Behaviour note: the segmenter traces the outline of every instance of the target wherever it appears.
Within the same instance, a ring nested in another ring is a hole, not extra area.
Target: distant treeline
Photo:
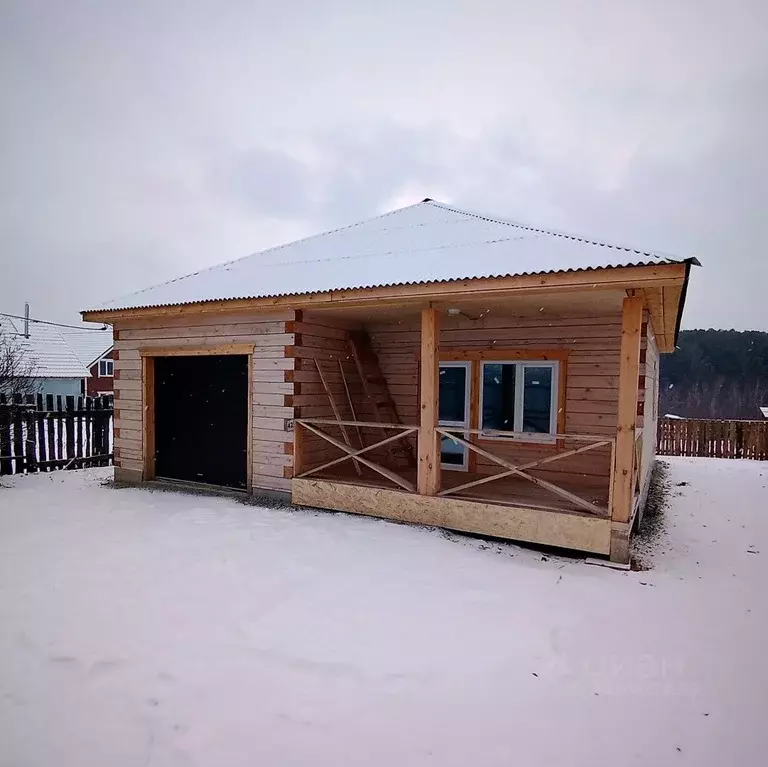
[[[680,333],[675,353],[662,355],[660,370],[660,415],[670,413],[686,417],[738,419],[762,419],[759,406],[768,406],[768,333],[757,331],[709,330],[687,330]]]

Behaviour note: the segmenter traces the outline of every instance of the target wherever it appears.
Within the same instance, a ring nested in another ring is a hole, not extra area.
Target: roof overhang
[[[513,276],[417,283],[289,295],[213,300],[170,305],[94,310],[81,312],[84,321],[112,324],[119,321],[155,317],[176,317],[190,315],[294,309],[326,308],[348,306],[392,306],[449,300],[453,298],[512,298],[516,295],[557,291],[607,290],[622,289],[645,292],[661,351],[671,351],[674,347],[690,266],[696,258],[677,263],[588,269]]]

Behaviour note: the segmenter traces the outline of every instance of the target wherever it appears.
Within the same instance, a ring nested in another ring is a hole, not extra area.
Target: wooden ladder
[[[366,397],[372,405],[376,420],[380,423],[402,423],[388,388],[386,380],[381,370],[378,358],[370,342],[370,338],[366,331],[353,331],[349,338],[350,348]],[[387,444],[388,453],[395,464],[399,461],[412,468],[416,468],[416,459],[412,445],[407,441]]]

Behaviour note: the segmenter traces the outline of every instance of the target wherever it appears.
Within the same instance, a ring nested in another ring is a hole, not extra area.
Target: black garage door
[[[246,488],[248,401],[248,356],[179,356],[155,358],[155,476],[237,488]]]

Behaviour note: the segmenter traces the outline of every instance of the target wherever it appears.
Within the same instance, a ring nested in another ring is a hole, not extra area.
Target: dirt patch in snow
[[[652,471],[648,495],[645,508],[640,525],[633,538],[632,569],[639,570],[647,570],[653,566],[654,557],[666,548],[665,544],[666,534],[666,512],[668,507],[671,488],[668,466],[665,462],[657,460]]]

